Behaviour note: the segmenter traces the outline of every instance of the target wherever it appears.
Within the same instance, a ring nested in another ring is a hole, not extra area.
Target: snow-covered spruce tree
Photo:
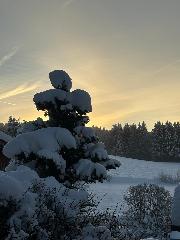
[[[85,126],[89,121],[87,114],[92,111],[91,100],[90,95],[86,91],[78,89],[71,91],[72,83],[71,79],[67,73],[61,70],[56,70],[49,73],[49,77],[52,85],[55,88],[43,92],[37,93],[34,97],[34,101],[37,109],[45,112],[45,115],[49,117],[49,121],[47,122],[47,126],[52,127],[61,127],[69,130],[76,140],[76,147],[68,149],[66,148],[61,149],[61,155],[66,164],[65,170],[64,179],[73,182],[79,180],[84,180],[89,182],[97,180],[101,181],[106,178],[106,169],[109,169],[119,167],[119,162],[115,160],[110,160],[103,144],[98,142],[98,140],[93,129]]]
[[[55,88],[35,95],[34,100],[38,109],[44,110],[49,117],[49,120],[43,124],[36,124],[36,128],[34,128],[35,122],[21,134],[16,137],[4,147],[3,152],[7,157],[12,159],[5,172],[0,172],[0,239],[23,239],[32,240],[67,239],[82,240],[87,238],[97,240],[111,240],[111,232],[105,227],[93,223],[89,217],[89,209],[93,203],[85,189],[78,188],[77,182],[82,180],[89,182],[98,180],[101,181],[107,177],[106,169],[113,168],[120,165],[118,162],[109,159],[106,151],[103,146],[98,140],[91,128],[86,128],[85,124],[88,120],[86,113],[91,112],[91,100],[89,94],[81,90],[77,90],[70,92],[71,84],[71,80],[67,74],[63,71],[55,71],[50,74],[50,80]]]
[[[18,129],[21,125],[20,119],[17,119],[11,116],[10,116],[7,123],[4,124],[4,129],[3,131],[9,135],[13,137],[15,137],[17,135],[17,131]]]

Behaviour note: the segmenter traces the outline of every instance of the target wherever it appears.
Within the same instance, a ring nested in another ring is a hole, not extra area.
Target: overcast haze
[[[180,121],[180,26],[180,0],[174,0],[66,0],[0,0],[0,104],[1,108],[0,121],[6,121],[9,115],[13,115],[22,119],[33,119],[40,115],[36,110],[32,100],[34,93],[49,88],[48,73],[54,69],[65,69],[73,79],[73,88],[82,88],[91,94],[93,106],[93,112],[90,116],[92,124],[108,127],[117,122],[133,122],[146,121],[150,128],[156,120],[167,121]]]

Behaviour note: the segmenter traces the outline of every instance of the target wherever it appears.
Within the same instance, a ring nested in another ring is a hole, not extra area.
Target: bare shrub
[[[159,180],[164,183],[172,184],[176,184],[180,182],[180,168],[175,175],[168,174],[161,172],[159,176]]]
[[[152,237],[162,239],[166,238],[168,233],[170,229],[170,215],[171,209],[172,199],[169,192],[162,187],[153,184],[147,185],[149,184],[141,184],[143,185],[131,186],[128,191],[128,193],[123,197],[127,205],[127,211],[124,212],[121,221],[120,227],[124,229],[124,239],[135,239],[137,240],[145,238]]]

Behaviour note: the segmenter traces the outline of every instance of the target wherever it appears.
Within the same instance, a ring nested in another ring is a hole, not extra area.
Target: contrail
[[[17,52],[19,48],[18,47],[14,47],[11,52],[7,54],[0,59],[0,67],[3,65],[13,57]]]
[[[1,101],[0,99],[0,103],[6,104],[14,106],[18,105],[17,104],[9,102]]]
[[[29,86],[26,84],[21,85],[12,90],[7,91],[3,93],[0,93],[0,100],[6,99],[7,98],[16,96],[20,94],[26,93],[34,90],[39,86],[39,83],[35,83],[37,84],[34,84],[30,86]]]
[[[39,81],[38,83],[34,84],[30,86],[29,86],[26,84],[21,85],[12,90],[7,91],[3,93],[0,93],[0,103],[1,103],[5,104],[14,106],[17,104],[7,101],[2,101],[8,98],[17,96],[18,95],[33,91],[34,90],[39,87],[40,83]]]

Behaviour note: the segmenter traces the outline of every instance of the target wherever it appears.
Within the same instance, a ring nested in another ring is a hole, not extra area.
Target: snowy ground
[[[108,208],[115,209],[116,205],[123,205],[124,207],[123,200],[123,196],[128,189],[130,185],[135,185],[143,183],[155,183],[159,185],[163,186],[173,194],[176,185],[171,184],[167,184],[161,183],[158,179],[159,174],[163,172],[171,175],[176,174],[180,167],[180,163],[167,163],[149,162],[141,160],[130,159],[126,158],[110,156],[111,158],[115,158],[119,160],[122,164],[119,169],[109,171],[110,179],[109,181],[102,183],[90,184],[89,191],[94,192],[99,199],[103,198],[99,205],[99,209],[104,209]],[[119,207],[117,211],[120,211]]]

